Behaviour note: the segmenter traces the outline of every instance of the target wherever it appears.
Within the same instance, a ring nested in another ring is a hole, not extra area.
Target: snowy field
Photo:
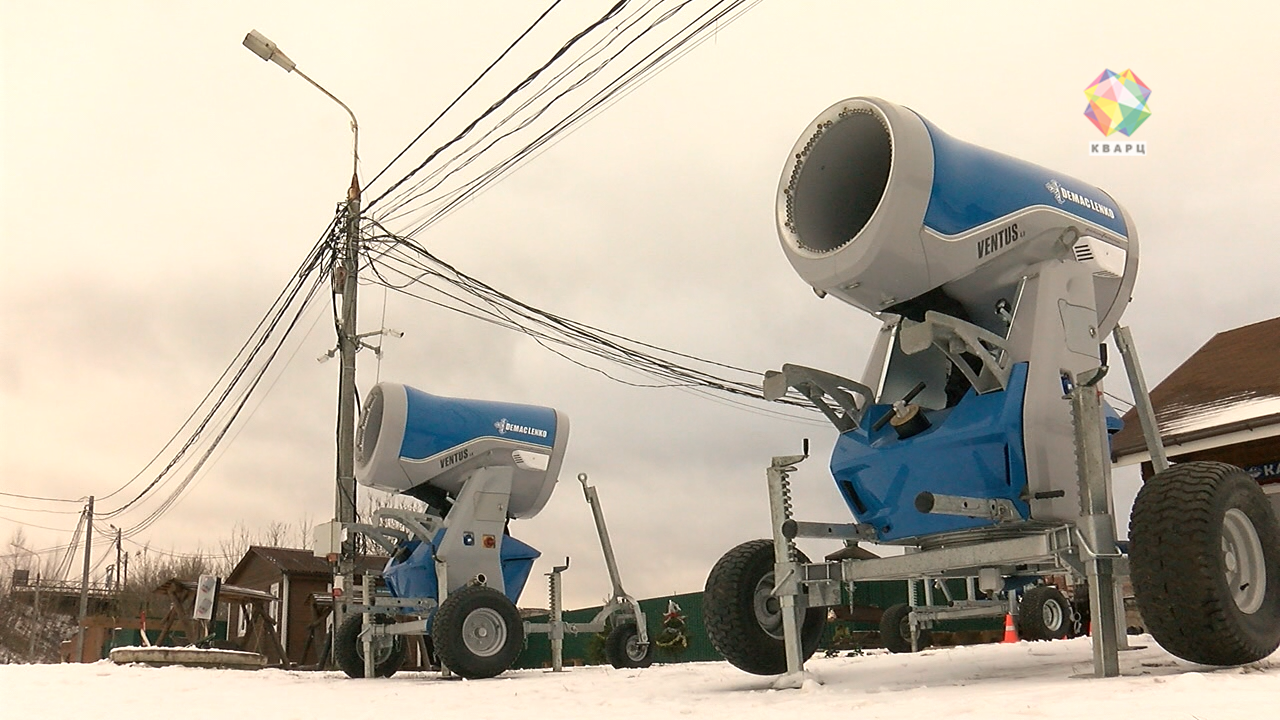
[[[194,720],[242,717],[309,720],[330,717],[497,719],[630,718],[796,718],[819,712],[859,720],[874,718],[1020,718],[1088,720],[1274,718],[1280,701],[1280,653],[1251,666],[1222,669],[1197,666],[1176,660],[1144,636],[1130,639],[1144,648],[1121,653],[1121,678],[1092,679],[1089,639],[934,649],[910,657],[879,652],[857,657],[814,658],[806,665],[823,683],[809,682],[800,690],[770,690],[771,679],[747,675],[724,663],[656,665],[648,669],[621,671],[606,667],[574,668],[558,675],[545,671],[515,671],[487,681],[441,680],[433,674],[403,673],[389,679],[351,680],[338,673],[214,670],[113,665],[109,660],[90,665],[0,665],[0,716],[8,718],[93,718],[97,720],[168,717]]]

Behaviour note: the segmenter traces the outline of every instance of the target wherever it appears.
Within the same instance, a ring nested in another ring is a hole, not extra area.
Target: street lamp
[[[353,133],[353,177],[348,199],[354,198],[358,199],[360,191],[358,180],[358,125],[355,115],[347,105],[296,67],[295,63],[279,49],[277,45],[255,30],[251,30],[244,38],[243,45],[265,61],[274,62],[288,72],[295,72],[304,79],[338,104],[347,112],[351,119],[351,126]]]
[[[344,241],[340,258],[335,259],[334,290],[342,295],[341,326],[339,330],[338,350],[342,360],[339,380],[336,489],[336,520],[345,525],[355,522],[355,498],[354,457],[356,409],[355,404],[355,358],[359,341],[357,330],[357,283],[361,203],[358,176],[358,126],[355,115],[348,106],[305,74],[272,42],[255,30],[246,35],[242,44],[264,60],[274,62],[288,72],[295,72],[342,107],[350,115],[353,134],[353,176],[346,200],[343,227]],[[335,578],[335,590],[345,590],[356,566],[353,540],[348,537],[343,540]],[[345,615],[343,604],[335,602],[333,615],[334,629],[340,627]]]

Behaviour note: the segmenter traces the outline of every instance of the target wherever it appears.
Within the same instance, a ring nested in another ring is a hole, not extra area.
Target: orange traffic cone
[[[1006,614],[1005,619],[1005,628],[1002,643],[1015,643],[1019,641],[1019,639],[1015,628],[1013,619],[1011,614]]]

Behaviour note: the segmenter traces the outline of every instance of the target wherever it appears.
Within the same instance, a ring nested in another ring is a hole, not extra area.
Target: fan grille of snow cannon
[[[361,417],[357,435],[356,452],[356,463],[366,464],[370,461],[376,448],[381,432],[384,412],[384,394],[381,386],[375,386],[367,397]]]
[[[799,153],[786,190],[786,224],[796,235],[800,246],[815,253],[832,252],[849,243],[862,231],[879,205],[888,183],[893,153],[891,135],[881,119],[867,110],[858,109],[845,112],[839,119],[825,122],[814,132]]]

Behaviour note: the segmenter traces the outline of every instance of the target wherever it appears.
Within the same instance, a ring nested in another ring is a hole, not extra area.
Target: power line
[[[245,367],[251,363],[256,353],[256,348],[251,349],[255,338],[263,337],[264,329],[269,327],[274,317],[278,317],[277,307],[282,313],[296,294],[296,290],[290,293],[296,282],[300,282],[315,271],[322,257],[326,239],[336,226],[336,218],[331,221],[295,273],[292,279],[281,291],[232,359],[192,411],[175,432],[139,472],[115,490],[99,497],[99,501],[106,500],[120,493],[143,476],[148,468],[153,466],[177,440],[228,378],[239,367],[227,389],[232,388]],[[194,434],[178,452],[175,459],[180,458],[198,435],[201,428],[197,427]],[[219,399],[209,412],[214,412],[225,398],[225,392],[224,397]],[[142,494],[155,485],[154,481]],[[120,512],[122,508],[111,514]]]
[[[451,164],[469,152],[499,129],[511,122],[513,118],[535,101],[544,96],[553,87],[568,77],[589,59],[594,57],[605,48],[613,44],[628,27],[653,9],[657,5],[651,5],[637,10],[621,20],[615,28],[577,58],[570,62],[569,66],[548,80],[544,86],[522,102],[512,111],[466,148],[454,154],[452,158],[441,163],[439,167],[395,198],[392,207],[383,210],[379,217],[384,220],[389,219],[396,208],[402,206],[414,198],[421,187],[447,170]],[[531,117],[524,120],[516,130],[522,129],[543,113],[566,93],[562,93],[551,100]],[[602,68],[603,64],[591,73],[574,83],[570,89],[575,88]],[[445,179],[472,162],[468,160],[460,167],[447,173]],[[474,122],[463,134],[467,134],[475,126]],[[500,137],[497,142],[506,138],[511,132]],[[501,104],[512,97],[513,93],[499,103]],[[494,144],[490,143],[486,150]],[[481,153],[476,153],[473,159]]]
[[[259,369],[243,390],[238,401],[220,426],[218,432],[210,441],[204,452],[196,460],[193,466],[174,490],[149,515],[123,531],[126,536],[133,537],[152,525],[175,504],[181,495],[189,486],[221,443],[249,401],[286,341],[309,305],[311,300],[323,283],[323,276],[316,275],[301,305]],[[124,506],[117,514],[129,506]]]
[[[4,520],[15,524],[21,526],[58,532],[66,532],[65,528],[55,528],[28,522],[4,516],[0,516],[0,520]]]
[[[523,89],[586,35],[612,18],[628,4],[628,0],[619,0],[602,16],[575,35],[558,50],[540,67],[511,89],[501,98],[495,102],[454,138],[430,153],[427,158],[413,170],[365,206],[365,211],[369,212],[385,197],[396,190],[399,186],[410,179],[446,149],[462,139],[480,122],[494,112],[511,97]]]
[[[733,23],[760,1],[736,0],[728,3],[717,2],[663,41],[620,74],[608,81],[602,89],[537,138],[486,171],[455,189],[424,200],[416,209],[443,203],[441,207],[403,235],[412,236],[439,220],[520,165],[537,151],[550,145],[657,74],[709,37],[708,29]],[[535,120],[554,104],[592,78],[660,24],[671,19],[691,2],[687,0],[660,16],[622,47],[556,95],[513,130],[506,132],[451,170],[447,168],[510,120],[533,100],[548,92],[553,85],[622,36],[610,37],[603,47],[590,51],[500,122],[470,147],[456,154],[435,171],[414,185],[408,194],[402,193],[390,207],[383,209],[378,218],[384,221],[406,214],[397,210],[439,188],[445,180],[463,169],[481,155]],[[424,191],[420,189],[433,178],[440,179]]]
[[[522,33],[442,111],[407,145],[365,185],[370,186],[380,178],[398,161],[428,132],[451,110],[521,42],[537,27],[546,16],[560,4],[561,0],[556,0],[546,10],[542,12],[528,28]]]
[[[5,492],[0,492],[0,496],[11,497],[21,499],[52,502],[73,503],[82,503],[86,498],[72,499],[37,496]]]
[[[410,239],[383,235],[375,237],[394,244],[376,256],[370,255],[370,266],[375,277],[388,288],[453,311],[528,335],[545,348],[574,363],[624,384],[646,387],[673,387],[709,391],[763,401],[758,383],[759,373],[685,353],[678,353],[612,333],[547,312],[500,291],[444,262]],[[639,384],[620,379],[598,367],[586,364],[550,347],[547,342],[589,354],[660,380],[660,384]],[[810,420],[773,408],[747,406],[758,412],[804,421]],[[411,284],[441,295],[442,300],[433,300],[408,291]],[[784,399],[784,403],[809,411],[816,410],[807,400],[793,397]],[[401,284],[387,278],[384,272],[398,273],[407,280]],[[712,368],[731,371],[744,377],[734,378],[718,374]],[[680,360],[688,360],[708,368],[695,367]],[[417,257],[406,254],[405,250],[412,251]]]
[[[154,553],[169,557],[185,559],[229,559],[240,557],[240,554],[207,553],[202,551],[197,551],[193,553],[180,553],[172,551],[166,551],[155,548],[127,537],[122,539],[142,549],[143,553]]]
[[[28,508],[4,504],[0,504],[0,508],[25,512],[34,512],[46,514],[74,515],[79,513],[79,511],[73,510],[56,510],[37,508]]]
[[[1129,408],[1134,406],[1133,402],[1117,396],[1109,392],[1104,391],[1104,394],[1108,397]]]
[[[297,314],[256,376],[246,388],[242,383],[253,364],[275,333],[281,322],[305,287],[309,286],[303,308],[323,282],[324,276],[318,271],[329,248],[323,238],[308,254],[303,263],[244,345],[239,357],[243,358],[238,366],[233,362],[206,396],[206,402],[221,386],[222,390],[183,444],[168,462],[142,491],[116,509],[100,513],[99,517],[108,520],[118,516],[139,502],[164,481],[196,444],[237,389],[245,399],[253,390],[296,321]],[[226,427],[216,438],[222,438]],[[198,406],[192,417],[200,411]]]

